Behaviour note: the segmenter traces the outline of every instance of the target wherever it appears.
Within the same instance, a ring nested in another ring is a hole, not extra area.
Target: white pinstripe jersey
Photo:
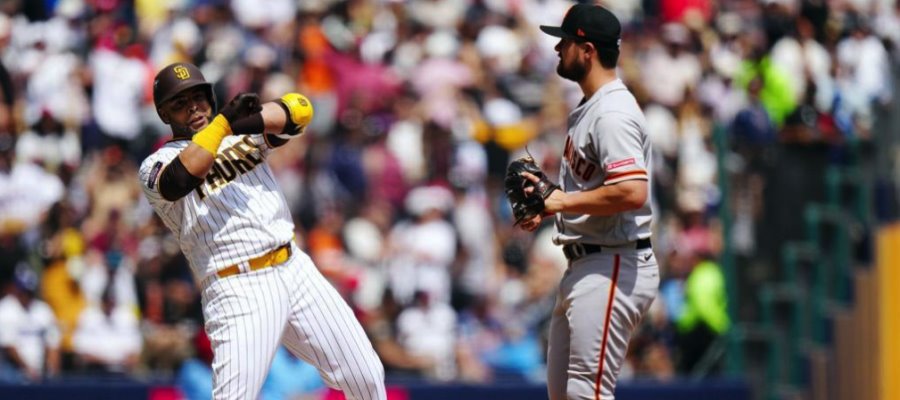
[[[561,164],[559,180],[562,191],[585,191],[631,179],[650,180],[651,162],[650,144],[646,132],[644,115],[632,94],[620,80],[617,79],[604,85],[568,115],[568,134]],[[609,216],[597,216],[569,213],[557,213],[556,218],[557,233],[553,241],[558,244],[581,243],[615,246],[650,237],[651,210],[649,194],[642,208]]]
[[[171,202],[161,196],[158,185],[160,172],[192,142],[186,139],[169,141],[143,161],[140,168],[141,186],[148,200],[165,224],[176,236],[198,282],[220,269],[260,256],[292,240],[294,227],[287,204],[265,159],[272,149],[266,142],[263,135],[233,135],[225,138],[220,146],[214,165],[200,186],[181,199]]]

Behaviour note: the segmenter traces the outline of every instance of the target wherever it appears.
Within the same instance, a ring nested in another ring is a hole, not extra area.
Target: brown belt
[[[290,242],[258,257],[248,260],[249,271],[254,271],[281,264],[288,260],[291,255],[291,244]],[[241,273],[240,265],[236,264],[219,270],[216,273],[219,278],[224,278]]]

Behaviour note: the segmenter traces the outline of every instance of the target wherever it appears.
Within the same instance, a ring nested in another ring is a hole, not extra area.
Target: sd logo
[[[173,68],[173,71],[175,75],[178,79],[184,80],[190,78],[190,75],[189,70],[185,67],[180,65]]]

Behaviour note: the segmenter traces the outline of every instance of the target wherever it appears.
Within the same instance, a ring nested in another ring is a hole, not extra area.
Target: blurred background
[[[558,25],[572,2],[553,0],[0,0],[0,305],[0,397],[5,399],[74,398],[209,399],[211,353],[204,332],[197,288],[177,244],[140,193],[136,165],[171,135],[152,107],[152,78],[161,67],[173,62],[195,62],[214,86],[220,105],[240,91],[258,92],[266,100],[297,90],[312,99],[317,114],[306,134],[275,152],[269,160],[295,217],[297,241],[353,307],[385,364],[391,399],[543,399],[547,324],[559,278],[567,265],[560,249],[551,243],[552,223],[532,235],[515,229],[500,185],[507,161],[529,152],[555,177],[565,139],[567,114],[583,95],[577,86],[556,76],[555,40],[536,29],[541,24]],[[899,267],[900,107],[896,98],[900,68],[900,2],[886,0],[612,0],[602,2],[621,19],[624,31],[618,74],[641,102],[654,148],[652,198],[656,217],[653,241],[663,277],[656,301],[632,341],[617,393],[620,399],[900,399],[900,346],[890,340],[900,327]],[[262,394],[262,399],[341,399],[341,395],[325,388],[314,368],[279,350]]]

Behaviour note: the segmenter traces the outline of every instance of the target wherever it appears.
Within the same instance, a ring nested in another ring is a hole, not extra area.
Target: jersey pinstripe
[[[352,400],[384,400],[386,396],[384,386],[384,372],[379,360],[352,311],[333,287],[318,271],[307,256],[294,246],[293,256],[282,266],[264,269],[252,274],[241,275],[239,280],[230,278],[213,280],[203,292],[203,302],[208,334],[215,353],[213,364],[213,399],[253,399],[262,386],[279,342],[283,343],[292,354],[317,367],[326,385],[342,390],[346,398]]]
[[[635,99],[619,79],[605,85],[570,113],[568,134],[559,174],[559,182],[563,191],[585,191],[631,179],[650,179],[651,164],[650,143],[645,130],[645,118]],[[554,238],[556,244],[582,243],[615,246],[621,245],[650,237],[651,207],[649,194],[647,200],[641,208],[608,216],[602,216],[568,213],[556,213],[556,224],[558,232]]]
[[[293,223],[285,200],[265,159],[272,150],[262,135],[226,137],[220,146],[214,165],[198,188],[174,202],[165,200],[159,192],[159,177],[163,169],[189,145],[189,140],[170,141],[142,162],[140,176],[143,190],[150,203],[168,228],[175,234],[201,288],[205,328],[213,350],[213,400],[232,400],[257,398],[278,346],[282,344],[293,354],[316,366],[327,385],[342,391],[350,400],[385,400],[384,369],[365,333],[349,306],[293,241]],[[271,251],[290,242],[291,256],[283,263],[254,271],[246,271],[223,278],[215,273],[222,268],[242,263]]]
[[[165,200],[159,192],[158,181],[161,170],[178,156],[189,144],[190,140],[176,140],[168,142],[142,162],[140,169],[141,186],[150,203],[168,228],[175,233],[197,279],[201,281],[218,270],[261,255],[290,241],[293,236],[293,225],[287,204],[265,159],[272,150],[261,135],[236,135],[226,137],[221,146],[214,165],[201,185],[183,198],[173,202]]]

